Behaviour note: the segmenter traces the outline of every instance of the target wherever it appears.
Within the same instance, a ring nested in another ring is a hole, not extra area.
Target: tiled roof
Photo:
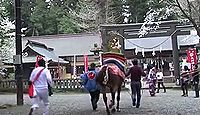
[[[28,43],[27,43],[25,48],[24,49],[30,48],[31,49],[39,54],[43,56],[48,60],[52,60],[53,62],[66,63],[70,63],[67,61],[62,60],[64,59],[59,59],[58,56],[56,56],[52,48],[45,47],[47,46],[44,44],[39,44],[36,42],[28,41]],[[30,56],[29,55],[27,56],[22,58],[24,63],[33,62],[37,61],[36,60],[36,57]]]
[[[25,37],[23,39],[23,44],[28,40],[37,41],[35,42],[43,43],[50,47],[54,48],[54,51],[56,55],[63,56],[83,55],[87,54],[88,55],[92,55],[93,53],[89,50],[93,48],[95,43],[97,43],[99,47],[101,42],[100,35],[98,34],[79,34],[77,35],[61,35],[43,36]]]

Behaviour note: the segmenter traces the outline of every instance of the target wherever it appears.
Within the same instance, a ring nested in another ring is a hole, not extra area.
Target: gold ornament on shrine
[[[109,43],[109,51],[112,52],[120,53],[121,51],[121,46],[119,40],[120,39],[116,37],[112,37],[114,38],[110,40]]]

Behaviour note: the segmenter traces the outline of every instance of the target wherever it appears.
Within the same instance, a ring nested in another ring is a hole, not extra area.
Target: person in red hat
[[[39,57],[39,59],[37,56],[36,66],[33,70],[30,77],[29,81],[33,84],[35,88],[36,94],[34,97],[31,97],[32,101],[32,105],[30,110],[29,115],[32,115],[33,111],[38,108],[39,108],[39,105],[40,101],[43,101],[44,105],[44,108],[43,115],[48,115],[49,113],[49,104],[48,95],[49,97],[48,92],[48,82],[52,87],[52,78],[50,72],[46,67],[45,69],[45,60],[43,58]]]

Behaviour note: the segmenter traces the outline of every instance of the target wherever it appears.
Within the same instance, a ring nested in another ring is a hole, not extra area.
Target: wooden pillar
[[[16,17],[15,21],[16,21],[15,26],[15,30],[16,34],[15,32],[16,37],[15,35],[16,49],[16,56],[18,57],[16,61],[20,63],[15,64],[15,76],[17,88],[16,91],[17,89],[17,105],[23,105],[23,81],[22,76],[23,78],[22,71],[23,73],[22,66],[22,48],[21,33],[21,0],[15,0],[15,17]]]
[[[124,54],[125,48],[125,44],[124,46],[125,41],[124,43],[125,38],[123,37],[120,37],[119,41],[121,46],[121,53]],[[121,34],[123,36],[124,36],[124,31],[125,30],[121,29],[119,30],[119,34]]]
[[[173,32],[171,36],[172,42],[172,50],[173,58],[174,72],[175,79],[179,79],[180,77],[180,71],[179,67],[180,69],[179,58],[179,53],[177,40],[177,36],[178,34],[177,33],[181,30],[176,30],[176,29],[175,25],[173,28],[172,26],[172,30]]]

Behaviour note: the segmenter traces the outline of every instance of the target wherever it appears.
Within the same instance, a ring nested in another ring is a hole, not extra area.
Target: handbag
[[[41,73],[44,69],[44,68],[40,70],[37,74],[34,80],[33,81],[29,81],[29,85],[28,92],[30,98],[33,98],[37,95],[34,84],[33,84],[39,77]]]

